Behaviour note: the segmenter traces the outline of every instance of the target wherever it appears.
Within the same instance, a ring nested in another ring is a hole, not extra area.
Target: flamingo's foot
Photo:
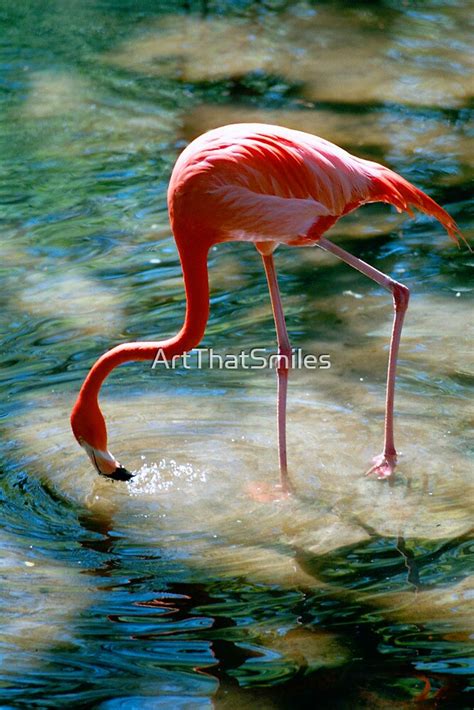
[[[373,466],[367,471],[365,475],[376,475],[377,479],[382,480],[390,477],[394,473],[397,462],[397,458],[396,454],[389,455],[385,454],[381,454],[373,459]]]
[[[257,502],[265,503],[286,500],[291,495],[291,491],[287,486],[283,486],[280,484],[273,485],[263,482],[252,482],[246,485],[245,490],[248,496],[253,500]]]

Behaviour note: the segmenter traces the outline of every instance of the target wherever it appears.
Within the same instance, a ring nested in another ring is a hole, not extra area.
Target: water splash
[[[195,469],[191,463],[180,464],[173,460],[162,459],[160,462],[145,463],[137,470],[133,472],[134,476],[127,484],[128,490],[131,496],[153,495],[159,492],[168,491],[172,489],[179,491],[192,486],[196,483],[206,483],[207,479],[205,470]]]

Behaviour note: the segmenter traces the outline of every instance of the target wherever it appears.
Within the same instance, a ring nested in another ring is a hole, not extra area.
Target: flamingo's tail
[[[472,249],[456,223],[446,211],[431,198],[398,174],[382,166],[377,166],[380,170],[371,173],[371,201],[380,201],[392,204],[399,211],[405,210],[413,217],[412,206],[425,213],[434,217],[444,226],[449,236],[459,246],[460,240],[464,242],[471,252]]]

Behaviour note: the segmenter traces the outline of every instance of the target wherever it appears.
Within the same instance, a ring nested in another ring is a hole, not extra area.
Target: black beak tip
[[[127,469],[122,466],[118,466],[111,474],[101,474],[106,477],[118,481],[127,481],[133,478],[133,474],[128,471]]]

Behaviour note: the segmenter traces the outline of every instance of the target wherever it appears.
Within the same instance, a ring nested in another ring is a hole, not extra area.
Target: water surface
[[[307,352],[330,355],[332,368],[292,372],[289,399],[289,461],[296,492],[290,499],[270,502],[257,493],[276,482],[275,377],[271,370],[173,370],[132,363],[115,371],[103,388],[102,403],[108,420],[112,451],[138,475],[127,485],[97,478],[71,436],[67,417],[81,383],[94,360],[109,347],[128,340],[164,338],[177,332],[185,312],[181,272],[167,218],[166,189],[174,160],[189,140],[210,127],[237,121],[269,121],[319,134],[362,156],[389,164],[444,205],[469,238],[471,80],[471,36],[468,2],[372,3],[158,3],[97,0],[73,4],[29,2],[27,7],[7,0],[0,9],[1,299],[1,496],[0,697],[3,707],[193,708],[302,707],[357,708],[411,707],[416,700],[428,707],[472,707],[472,458],[469,451],[472,386],[472,254],[454,247],[438,224],[420,214],[413,221],[381,205],[367,206],[337,224],[331,235],[341,246],[407,284],[413,290],[401,351],[396,404],[400,466],[392,486],[363,476],[382,443],[385,368],[391,323],[390,296],[318,249],[278,249],[276,257],[292,343]],[[221,352],[274,347],[274,329],[260,261],[252,245],[225,244],[210,252],[211,316],[203,345]]]

